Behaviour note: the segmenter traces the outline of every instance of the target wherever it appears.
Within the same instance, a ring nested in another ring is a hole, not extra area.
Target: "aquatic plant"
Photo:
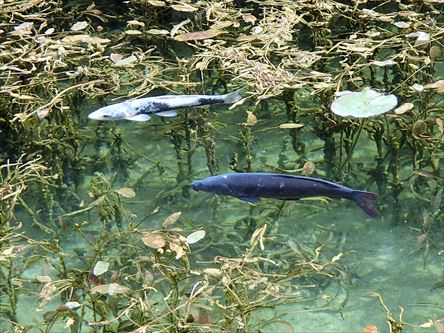
[[[173,332],[214,330],[247,332],[271,328],[257,319],[266,309],[294,302],[315,311],[324,309],[342,313],[347,304],[347,284],[351,276],[341,262],[347,243],[335,230],[302,230],[300,234],[314,234],[311,241],[292,240],[279,222],[291,213],[303,220],[331,208],[324,202],[278,205],[268,203],[242,211],[226,205],[222,198],[194,199],[188,191],[192,178],[233,170],[303,172],[379,192],[383,221],[412,231],[413,252],[422,255],[422,267],[439,258],[443,220],[443,67],[444,3],[428,0],[409,2],[253,0],[245,1],[196,1],[144,0],[87,2],[0,0],[0,143],[0,277],[0,322],[1,329],[23,331],[96,330],[121,332],[167,330]],[[173,120],[154,122],[147,127],[88,123],[86,115],[95,108],[129,98],[166,93],[223,93],[233,86],[246,86],[246,99],[232,109],[186,110]],[[329,111],[336,91],[359,91],[366,87],[397,96],[401,105],[390,113],[363,121],[338,117]],[[29,299],[45,314],[36,313],[31,324],[17,315]],[[185,240],[195,230],[206,230],[206,236],[193,245]],[[178,209],[184,212],[175,226],[161,221]],[[403,330],[403,319],[391,316],[391,329]],[[322,295],[329,286],[337,287],[337,293]],[[94,272],[98,263],[107,263],[110,267]],[[286,321],[274,313],[271,322],[281,321]]]

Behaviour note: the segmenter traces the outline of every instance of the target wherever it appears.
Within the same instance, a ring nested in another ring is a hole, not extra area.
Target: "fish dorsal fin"
[[[141,122],[148,121],[152,118],[149,115],[145,114],[141,114],[131,117],[125,119],[132,121],[136,121]]]
[[[177,116],[177,113],[174,111],[160,111],[162,112],[158,112],[154,113],[158,116],[165,117],[173,117]]]
[[[237,196],[238,199],[245,201],[249,203],[255,203],[259,201],[261,199],[254,197],[249,197],[241,196]]]

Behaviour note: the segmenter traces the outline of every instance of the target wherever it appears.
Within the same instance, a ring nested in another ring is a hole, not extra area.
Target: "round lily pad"
[[[366,88],[359,92],[352,92],[341,96],[334,100],[331,106],[331,111],[336,114],[343,117],[367,118],[379,115],[387,112],[393,109],[398,103],[396,95],[386,95],[373,90],[369,88]]]

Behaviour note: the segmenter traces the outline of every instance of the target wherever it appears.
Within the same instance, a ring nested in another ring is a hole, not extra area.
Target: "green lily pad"
[[[342,95],[333,101],[331,107],[331,111],[336,114],[343,117],[364,118],[373,117],[387,112],[395,108],[398,103],[396,95],[388,95],[380,93],[369,88],[366,88],[359,92],[352,92]]]

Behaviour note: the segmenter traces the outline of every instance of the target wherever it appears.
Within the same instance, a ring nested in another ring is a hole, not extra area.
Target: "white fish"
[[[93,120],[112,121],[119,120],[146,121],[150,120],[152,114],[163,117],[173,117],[177,115],[175,109],[214,104],[231,104],[238,101],[242,98],[241,94],[242,88],[224,95],[167,95],[163,96],[134,99],[111,105],[103,107],[89,114],[88,117]]]

